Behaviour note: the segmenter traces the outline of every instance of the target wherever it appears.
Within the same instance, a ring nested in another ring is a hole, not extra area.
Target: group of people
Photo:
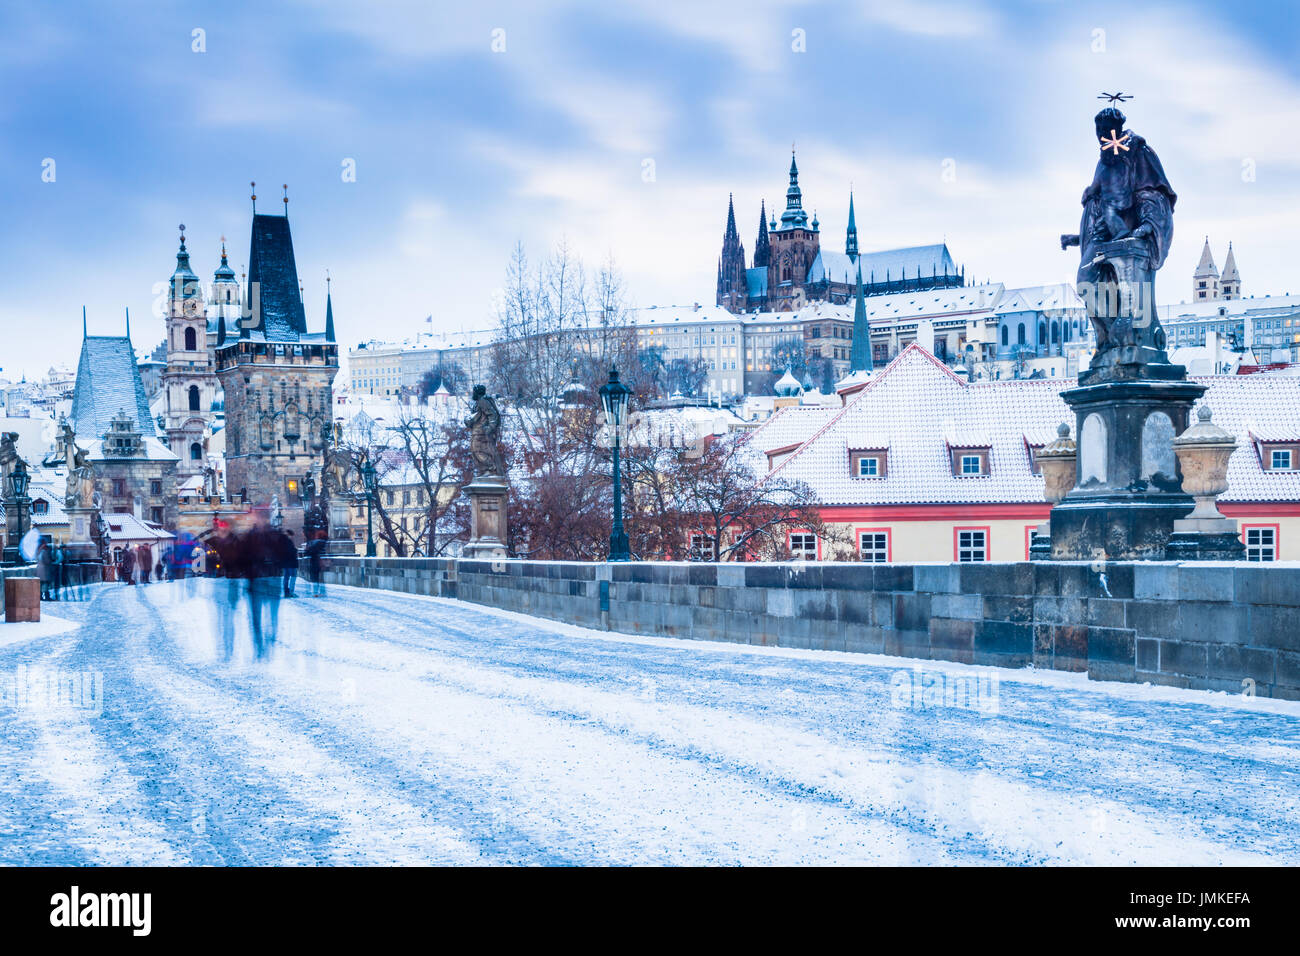
[[[149,546],[144,543],[136,547],[123,547],[117,556],[116,563],[117,579],[129,585],[139,584],[143,585],[148,584],[155,578],[160,581],[164,579],[165,569],[161,560],[155,561]]]
[[[38,548],[36,559],[37,575],[41,583],[41,600],[46,601],[76,601],[85,599],[85,584],[87,572],[83,562],[78,562],[72,554],[60,544],[43,539]]]
[[[296,597],[299,553],[291,532],[272,525],[260,514],[251,526],[241,531],[223,527],[209,542],[216,556],[214,574],[227,580],[226,599],[220,613],[220,634],[226,660],[233,656],[235,613],[244,596],[248,598],[250,627],[255,655],[263,658],[275,642],[280,599]],[[323,596],[318,557],[326,544],[323,540],[312,539],[303,550],[310,560],[311,596]]]

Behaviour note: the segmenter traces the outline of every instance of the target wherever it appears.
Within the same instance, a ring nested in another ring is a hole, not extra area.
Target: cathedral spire
[[[738,231],[736,225],[734,209],[734,202],[732,194],[729,195],[728,215],[726,229],[724,235],[724,245],[734,238],[738,238]]]
[[[801,228],[807,226],[807,214],[802,207],[802,201],[801,190],[798,183],[798,170],[793,149],[789,177],[789,186],[787,190],[787,206],[781,218],[782,228]]]
[[[852,261],[856,261],[858,254],[858,237],[855,219],[854,200],[852,191],[851,189],[846,240],[846,254]]]
[[[767,267],[770,260],[770,243],[768,233],[767,215],[765,208],[765,201],[761,201],[759,228],[755,247],[753,267]]]
[[[853,333],[853,341],[850,357],[850,374],[857,372],[873,372],[873,364],[869,321],[867,317],[861,267],[860,262],[857,268]]]
[[[325,337],[328,342],[336,342],[335,333],[334,320],[332,308],[331,279],[327,271],[326,279],[327,285],[327,307],[325,325]]]

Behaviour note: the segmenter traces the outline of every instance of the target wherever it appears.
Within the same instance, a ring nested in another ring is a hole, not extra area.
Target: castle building
[[[716,304],[733,313],[794,311],[812,300],[847,305],[855,295],[857,272],[862,271],[864,296],[963,287],[965,283],[964,270],[957,267],[944,243],[860,254],[853,197],[850,192],[845,251],[841,253],[821,247],[820,224],[815,213],[810,221],[804,208],[796,161],[792,153],[786,207],[779,220],[767,217],[765,203],[761,203],[759,228],[752,265],[747,266],[735,219],[734,198],[730,198],[722,250],[718,263]]]
[[[331,299],[328,294],[324,332],[308,332],[289,224],[287,209],[282,217],[253,213],[247,279],[242,305],[243,315],[234,329],[225,312],[219,312],[215,351],[216,374],[224,394],[227,492],[255,505],[266,505],[278,498],[287,526],[300,528],[302,519],[301,479],[318,464],[332,419],[332,382],[339,368]]]
[[[162,429],[168,446],[178,459],[177,473],[182,480],[202,473],[207,459],[206,440],[215,416],[214,409],[220,403],[220,388],[208,339],[208,319],[201,284],[191,269],[183,231],[175,270],[169,282],[165,346],[165,363],[160,376]],[[229,270],[223,243],[221,270],[228,270],[233,283],[233,271]]]
[[[1207,236],[1199,261],[1193,275],[1192,302],[1240,299],[1242,295],[1241,280],[1231,242],[1229,248],[1222,275],[1215,264]]]

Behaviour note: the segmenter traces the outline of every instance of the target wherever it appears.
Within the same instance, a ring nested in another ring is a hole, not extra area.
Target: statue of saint
[[[505,477],[506,471],[499,444],[501,424],[501,415],[493,398],[487,395],[485,385],[474,386],[471,403],[472,415],[463,421],[471,436],[471,455],[475,477]]]
[[[1168,365],[1164,333],[1157,318],[1154,299],[1154,278],[1167,256],[1173,232],[1172,216],[1177,198],[1156,155],[1143,138],[1123,127],[1127,117],[1114,106],[1100,110],[1093,121],[1101,152],[1092,183],[1083,191],[1081,233],[1061,236],[1062,249],[1078,244],[1082,251],[1076,286],[1096,330],[1097,348],[1090,371],[1094,376],[1116,365]]]

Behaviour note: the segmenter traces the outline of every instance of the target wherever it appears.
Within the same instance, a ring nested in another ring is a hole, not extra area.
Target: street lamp
[[[361,469],[367,504],[367,538],[366,557],[375,557],[377,553],[373,533],[372,515],[374,498],[376,491],[376,473],[373,465],[368,458]]]
[[[614,438],[613,455],[613,476],[614,512],[608,561],[631,561],[628,537],[624,530],[621,488],[620,459],[621,435],[631,394],[630,390],[619,381],[619,374],[615,366],[610,372],[609,381],[598,390],[606,419],[613,431]]]
[[[24,522],[24,506],[28,500],[26,496],[30,478],[25,461],[19,457],[9,477],[10,489],[18,511],[17,522],[17,536],[20,541],[25,533]]]

